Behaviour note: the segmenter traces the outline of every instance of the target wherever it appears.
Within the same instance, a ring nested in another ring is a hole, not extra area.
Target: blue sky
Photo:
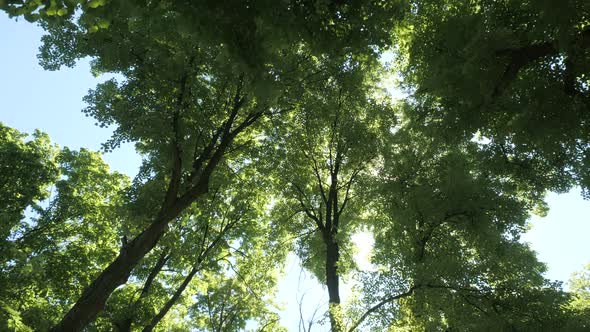
[[[4,13],[0,13],[0,44],[2,48],[0,55],[0,122],[24,132],[31,133],[36,129],[47,132],[55,143],[77,149],[83,147],[98,150],[102,142],[109,138],[112,130],[96,127],[94,119],[83,116],[81,110],[84,106],[82,99],[87,92],[106,77],[95,78],[90,74],[88,60],[83,60],[74,68],[65,68],[56,72],[44,71],[38,64],[36,56],[42,33],[41,29],[23,20],[17,22],[8,19]],[[567,281],[571,273],[582,268],[590,259],[590,202],[582,199],[576,189],[570,193],[559,195],[551,193],[546,197],[551,210],[546,218],[533,217],[531,230],[523,237],[539,255],[539,259],[548,264],[547,278]],[[282,283],[278,301],[284,303],[288,308],[287,314],[283,315],[285,325],[291,330],[297,330],[299,318],[297,301],[305,294],[306,318],[315,310],[315,305],[322,302],[323,291],[308,275],[302,274],[295,260],[291,260],[287,269],[287,276]],[[128,143],[114,152],[104,156],[112,169],[133,176],[136,172],[141,159]]]
[[[76,149],[83,147],[98,151],[101,144],[110,137],[112,130],[101,128],[94,125],[96,121],[92,118],[86,117],[81,111],[85,106],[82,99],[96,84],[110,78],[105,76],[96,78],[90,73],[88,60],[81,60],[75,68],[64,68],[55,72],[46,71],[38,64],[37,51],[40,45],[40,38],[43,33],[42,29],[21,19],[17,22],[8,18],[3,11],[0,15],[0,43],[2,51],[0,55],[0,121],[23,132],[32,133],[36,128],[48,133],[54,143]],[[140,163],[140,157],[136,155],[132,145],[128,144],[113,153],[104,156],[114,170],[134,176]]]

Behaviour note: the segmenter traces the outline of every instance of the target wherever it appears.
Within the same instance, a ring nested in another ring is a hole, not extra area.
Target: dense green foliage
[[[576,272],[573,274],[569,282],[570,290],[572,293],[574,298],[569,305],[569,309],[575,312],[579,318],[579,321],[575,323],[586,328],[590,328],[590,265],[586,265],[584,270]]]
[[[120,247],[119,237],[125,223],[120,212],[124,202],[123,190],[130,184],[126,176],[110,172],[98,153],[85,150],[73,151],[52,146],[47,136],[37,132],[31,141],[23,142],[25,136],[2,125],[3,140],[2,145],[3,180],[2,195],[4,203],[20,198],[24,203],[9,205],[11,214],[2,219],[6,231],[2,238],[0,287],[3,307],[9,326],[22,320],[28,325],[42,330],[50,328],[53,319],[67,309],[92,277],[108,263]]]
[[[574,184],[579,185],[588,195],[590,160],[588,152],[589,127],[588,65],[590,61],[590,4],[585,1],[468,1],[413,1],[413,8],[403,29],[405,37],[400,58],[405,87],[414,91],[418,110],[413,114],[447,140],[468,139],[476,134],[491,141],[487,148],[497,161],[504,162],[504,171],[526,183],[529,191],[541,191],[548,188],[558,191],[565,191]]]
[[[119,77],[100,84],[85,97],[85,114],[96,119],[98,126],[117,128],[102,149],[107,152],[132,141],[144,160],[134,180],[110,171],[98,152],[55,147],[44,133],[28,136],[0,125],[0,329],[11,331],[187,331],[284,330],[278,319],[277,282],[288,253],[297,253],[303,264],[327,289],[329,306],[324,321],[335,332],[359,330],[389,331],[582,331],[588,327],[588,277],[585,271],[573,276],[569,293],[542,275],[546,268],[520,239],[531,213],[543,214],[547,208],[543,200],[546,191],[566,191],[577,185],[588,195],[590,175],[588,79],[590,7],[583,1],[355,1],[215,1],[3,0],[0,9],[39,24],[46,29],[39,61],[48,71],[74,65],[77,59],[91,57],[93,74],[117,73]],[[352,234],[369,231],[375,239],[370,271],[358,271]],[[408,93],[403,101],[393,101],[382,84],[393,73]],[[352,274],[359,281],[353,299],[341,299],[339,281]],[[387,49],[394,57],[391,69],[378,61]]]

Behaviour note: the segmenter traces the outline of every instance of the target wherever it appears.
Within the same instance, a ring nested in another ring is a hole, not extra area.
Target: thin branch
[[[232,270],[238,277],[241,280],[248,290],[249,294],[253,295],[257,300],[262,301],[263,301],[263,298],[255,291],[254,291],[252,287],[245,277],[242,276],[242,275],[236,268],[232,262],[226,259],[225,260],[229,266]]]
[[[489,316],[490,314],[478,305],[469,299],[466,295],[459,293],[459,296],[469,304],[475,308],[479,311],[483,313],[485,316]]]
[[[317,161],[313,156],[313,153],[307,153],[305,149],[302,149],[304,156],[311,160],[313,164],[312,167],[313,170],[316,178],[318,182],[318,185],[320,189],[321,196],[325,204],[327,204],[328,203],[326,194],[325,193],[324,188],[324,184],[321,178]]]
[[[536,44],[514,49],[504,49],[496,52],[496,56],[506,56],[509,58],[509,62],[504,71],[504,72],[495,87],[492,94],[492,98],[495,98],[502,94],[508,86],[516,77],[519,71],[528,64],[541,58],[550,55],[555,54],[557,50],[553,42],[545,42],[543,43]]]
[[[303,308],[303,301],[305,296],[305,292],[304,294],[302,294],[300,298],[297,302],[298,302],[299,314],[299,327],[303,329],[303,332],[306,332],[310,331],[311,327],[311,321],[310,324],[310,328],[308,329],[306,329],[304,320],[302,306]]]
[[[301,195],[297,199],[306,215],[315,222],[319,229],[323,232],[325,228],[325,226],[321,220],[307,207],[303,201],[304,197],[307,201],[308,200],[305,194],[301,188],[295,183],[292,183],[295,188],[299,193]]]
[[[351,327],[347,332],[352,332],[361,324],[362,324],[367,317],[378,310],[385,305],[396,300],[407,297],[411,296],[417,288],[422,286],[416,285],[411,287],[405,292],[392,296],[386,298],[381,301],[377,304],[368,309]]]
[[[360,166],[359,168],[354,171],[353,172],[348,180],[345,185],[346,189],[345,192],[345,196],[342,204],[339,210],[338,211],[338,215],[342,215],[341,214],[345,208],[350,198],[350,192],[352,184],[362,169]]]
[[[416,284],[408,289],[407,291],[396,295],[387,297],[378,303],[367,310],[351,327],[347,332],[353,332],[367,317],[381,308],[385,305],[394,301],[411,296],[417,290],[421,288],[440,289],[445,289],[457,291],[461,291],[474,292],[478,293],[481,291],[479,289],[456,286],[447,285],[425,284]]]
[[[179,125],[180,112],[184,107],[187,88],[188,72],[185,72],[180,81],[180,92],[177,101],[177,107],[173,115],[172,124],[173,133],[174,137],[172,142],[174,154],[171,178],[169,184],[165,197],[163,207],[164,209],[172,205],[177,199],[182,178],[182,163],[181,136]]]
[[[520,70],[531,63],[540,59],[546,56],[554,55],[558,55],[560,51],[556,41],[548,41],[541,43],[533,44],[517,48],[503,49],[496,51],[495,55],[502,57],[508,57],[509,61],[502,76],[494,88],[492,95],[492,99],[500,96],[517,76]],[[586,28],[574,39],[573,44],[584,49],[590,47],[590,28]],[[568,75],[567,71],[572,71],[566,67],[565,87],[566,93],[571,93],[572,86],[568,86]]]
[[[182,283],[172,296],[164,305],[160,311],[153,317],[151,321],[143,330],[143,332],[151,332],[155,327],[159,323],[180,297],[193,278],[196,273],[201,270],[203,261],[212,249],[216,247],[219,242],[231,227],[232,227],[241,219],[241,215],[233,221],[225,225],[213,241],[209,244],[205,250],[200,253],[196,261],[188,275],[185,278]]]

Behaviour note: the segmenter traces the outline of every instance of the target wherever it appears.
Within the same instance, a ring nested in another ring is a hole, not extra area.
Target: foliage
[[[282,265],[289,252],[297,252],[306,268],[327,287],[332,331],[363,329],[379,331],[582,330],[587,327],[587,277],[583,272],[573,277],[570,295],[542,276],[546,268],[520,239],[531,213],[543,214],[548,208],[543,200],[546,190],[565,191],[577,185],[587,192],[590,187],[588,95],[589,6],[584,1],[367,1],[291,0],[213,1],[3,0],[0,8],[11,15],[39,23],[46,31],[39,61],[48,71],[74,65],[79,58],[91,57],[93,74],[119,74],[88,92],[84,112],[102,127],[115,126],[114,134],[102,147],[108,153],[124,142],[133,142],[144,160],[134,180],[110,171],[97,152],[59,148],[38,130],[31,137],[0,124],[0,329],[17,331],[44,330],[134,331],[171,330],[235,331],[249,329],[280,331],[274,295]],[[377,61],[388,46],[394,54],[396,73],[409,96],[395,105],[379,85],[390,72]],[[371,271],[357,272],[351,235],[360,230],[369,230],[375,238]],[[340,306],[339,280],[351,274],[362,280],[351,304]]]
[[[49,194],[48,188],[58,177],[58,167],[55,162],[56,149],[49,142],[48,136],[38,131],[33,136],[28,142],[24,140],[27,136],[0,123],[0,144],[1,162],[0,166],[1,186],[0,198],[4,204],[0,216],[2,223],[0,230],[0,240],[6,241],[23,218],[26,208],[45,199]],[[21,175],[27,173],[27,178]],[[3,255],[2,260],[7,258]]]
[[[410,15],[403,26],[404,36],[400,54],[404,83],[408,89],[412,90],[419,106],[414,116],[427,123],[429,128],[446,140],[470,139],[475,135],[490,140],[489,151],[508,173],[523,179],[529,190],[542,191],[548,189],[561,192],[579,184],[586,193],[589,184],[588,125],[588,46],[590,7],[586,1],[412,1]]]
[[[579,330],[588,329],[590,326],[590,307],[590,265],[586,265],[584,269],[573,273],[569,281],[569,287],[572,294],[572,299],[568,305],[569,309],[573,312],[574,318],[571,323],[571,330]]]
[[[306,234],[298,239],[298,250],[304,263],[320,281],[324,278],[325,258],[316,255],[326,251],[318,223],[329,228],[330,204],[337,204],[339,224],[335,230],[337,239],[346,248],[359,220],[363,196],[358,181],[368,170],[372,160],[377,157],[374,142],[377,137],[377,118],[388,111],[388,105],[370,94],[375,88],[375,82],[363,77],[366,64],[327,64],[323,76],[308,84],[304,93],[297,101],[293,110],[284,117],[280,126],[273,127],[268,139],[270,153],[275,162],[272,166],[276,173],[277,183],[285,200],[275,207],[284,215],[294,215],[289,221],[287,226],[292,234]],[[350,261],[352,255],[348,254],[338,263],[343,274],[354,263]],[[336,188],[339,201],[332,202],[330,197],[332,185]]]
[[[173,35],[191,40],[190,46],[196,42],[205,47],[222,43],[227,46],[225,56],[230,56],[232,62],[236,61],[247,67],[258,70],[268,63],[280,61],[282,51],[302,42],[308,44],[316,54],[327,53],[349,53],[375,55],[377,49],[388,45],[390,41],[390,29],[403,12],[402,1],[390,1],[347,2],[341,1],[271,1],[267,0],[245,1],[208,1],[195,3],[172,0],[155,2],[104,0],[57,0],[47,1],[31,0],[21,1],[3,0],[0,7],[12,16],[23,16],[30,21],[38,21],[65,26],[70,29],[68,35],[62,34],[62,38],[76,38],[78,44],[89,44],[100,47],[112,44],[113,31],[127,32],[117,38],[137,37],[141,33],[143,41],[155,36],[161,37]],[[161,43],[158,48],[145,48],[142,44],[132,43],[136,54],[160,52],[165,43]],[[77,57],[80,47],[69,48],[71,59]],[[120,50],[127,52],[123,44],[119,44]],[[110,52],[118,52],[114,47]]]
[[[477,143],[470,142],[460,146],[447,146],[408,128],[397,131],[391,138],[382,169],[382,192],[378,209],[384,212],[373,224],[376,243],[373,263],[377,264],[377,271],[365,276],[365,301],[370,308],[380,313],[377,323],[382,326],[394,326],[395,330],[410,326],[419,330],[444,330],[448,328],[467,330],[484,330],[503,325],[505,329],[540,326],[560,326],[559,306],[567,300],[557,287],[548,283],[540,276],[545,267],[536,261],[532,252],[517,240],[524,228],[528,213],[535,202],[519,195],[518,186],[504,178],[494,176],[480,161]],[[541,317],[537,323],[530,317]],[[519,302],[525,297],[529,303]],[[409,139],[416,144],[407,145]]]
[[[5,182],[5,190],[13,197],[26,199],[25,203],[14,209],[13,218],[3,218],[3,222],[12,221],[13,225],[2,239],[0,288],[2,301],[6,312],[18,318],[19,323],[13,318],[16,326],[21,324],[39,329],[47,329],[55,318],[61,314],[79,294],[82,288],[109,262],[119,250],[122,220],[119,211],[123,204],[123,190],[130,184],[126,176],[110,172],[98,153],[86,150],[72,151],[66,148],[60,149],[50,144],[47,135],[37,132],[32,141],[24,142],[26,136],[3,126],[3,131],[11,134],[10,138],[3,141],[5,156],[13,156],[12,168],[20,164],[31,169],[15,168],[18,173],[4,172],[3,175],[15,177]],[[26,189],[33,192],[18,194],[18,190]]]

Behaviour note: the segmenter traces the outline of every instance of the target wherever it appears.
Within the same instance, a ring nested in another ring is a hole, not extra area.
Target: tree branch
[[[492,94],[492,98],[499,97],[506,89],[509,85],[517,76],[520,70],[529,64],[546,56],[553,55],[557,55],[561,52],[556,41],[549,41],[541,43],[533,44],[517,48],[503,49],[496,51],[496,55],[500,57],[507,57],[509,61],[502,76],[494,88]],[[573,43],[574,45],[582,48],[586,48],[590,47],[590,28],[585,28],[576,38]],[[564,79],[566,93],[571,94],[572,84],[571,74],[572,68],[566,62],[566,71]]]
[[[362,169],[360,166],[359,168],[354,171],[353,172],[348,180],[345,185],[346,189],[345,192],[345,196],[343,200],[343,202],[339,210],[338,211],[338,215],[342,215],[341,214],[345,208],[350,198],[350,192],[352,184]]]
[[[421,287],[420,285],[416,285],[409,288],[406,292],[393,296],[388,297],[384,299],[378,303],[367,310],[351,327],[347,332],[352,332],[370,315],[378,310],[385,305],[396,300],[403,298],[408,297],[412,295],[416,289]]]
[[[312,167],[313,170],[319,186],[322,199],[326,205],[327,204],[328,204],[327,198],[324,189],[324,184],[321,178],[317,161],[313,156],[313,153],[307,153],[305,149],[302,149],[304,156],[311,160],[313,164]]]
[[[297,198],[303,210],[308,217],[313,220],[321,231],[324,232],[325,228],[326,228],[322,221],[307,207],[303,201],[303,197],[307,200],[308,200],[305,194],[301,188],[297,185],[297,184],[293,183],[292,184],[299,193],[300,197]]]
[[[180,81],[180,92],[177,98],[177,108],[174,112],[172,122],[173,136],[172,145],[174,153],[173,158],[173,162],[171,178],[169,184],[165,197],[163,207],[169,207],[176,201],[180,188],[182,177],[182,164],[181,135],[179,127],[179,123],[180,113],[184,106],[187,87],[188,75],[186,71]]]

